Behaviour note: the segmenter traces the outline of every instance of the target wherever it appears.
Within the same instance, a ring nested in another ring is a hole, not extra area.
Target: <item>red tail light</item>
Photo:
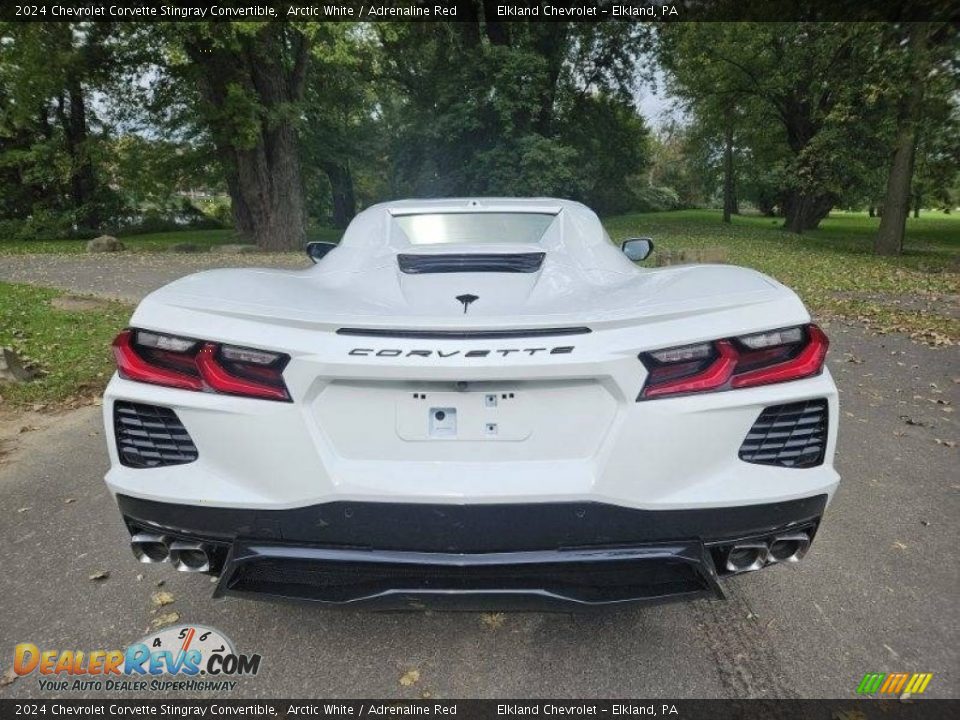
[[[127,328],[114,339],[113,347],[119,375],[130,380],[195,391],[204,391],[283,401],[289,401],[290,397],[282,377],[282,372],[289,360],[289,355],[189,339]]]
[[[648,378],[638,400],[692,393],[742,388],[801,379],[819,374],[822,370],[829,343],[828,339],[818,326],[812,324],[804,326],[788,328],[698,344],[642,353],[638,356],[648,370]]]

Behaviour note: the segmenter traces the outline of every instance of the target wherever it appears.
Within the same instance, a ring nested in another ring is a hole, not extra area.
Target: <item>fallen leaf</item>
[[[18,679],[19,676],[15,673],[14,669],[11,666],[0,678],[0,687],[8,686]]]
[[[498,629],[504,624],[505,618],[504,613],[498,612],[494,612],[492,613],[485,613],[481,615],[481,619],[482,623],[492,630]]]
[[[139,574],[136,576],[136,580],[139,582],[141,582],[143,580],[144,576],[143,574]]]
[[[66,504],[70,504],[75,502],[75,499],[73,498],[65,498],[64,503]]]
[[[150,627],[153,629],[158,629],[167,625],[170,625],[179,621],[181,615],[177,612],[171,612],[165,614],[159,615],[151,620]]]
[[[158,608],[174,603],[174,597],[172,593],[164,591],[160,591],[152,594],[152,603]]]
[[[399,680],[400,686],[408,687],[413,685],[420,681],[420,672],[416,669],[411,669],[402,675]]]
[[[895,548],[895,549],[904,550],[908,547],[903,543],[899,541],[894,541],[893,545],[891,546]]]
[[[29,506],[25,506],[27,507],[22,507],[17,510],[18,513],[25,513],[30,510],[33,509]]]
[[[106,579],[110,577],[110,572],[106,570],[99,570],[87,576],[90,581],[101,581]]]

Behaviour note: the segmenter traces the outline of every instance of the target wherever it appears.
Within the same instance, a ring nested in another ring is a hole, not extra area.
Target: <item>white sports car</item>
[[[722,598],[724,577],[798,559],[805,555],[839,479],[833,467],[838,415],[837,390],[824,364],[828,342],[793,291],[756,271],[722,264],[643,269],[636,266],[653,248],[643,237],[614,246],[595,214],[578,202],[544,199],[409,200],[378,205],[358,214],[337,246],[312,242],[307,251],[317,264],[308,270],[228,269],[191,274],[148,295],[114,344],[118,368],[103,403],[111,466],[106,478],[129,530],[137,559],[220,576],[215,593],[420,608],[425,602],[569,607],[708,595]]]

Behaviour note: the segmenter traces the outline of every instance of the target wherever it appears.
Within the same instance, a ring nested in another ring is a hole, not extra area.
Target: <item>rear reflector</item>
[[[145,331],[128,329],[121,332],[114,341],[113,348],[119,374],[126,379],[180,389],[211,392],[282,401],[291,400],[281,374],[290,358],[285,354],[206,342]]]

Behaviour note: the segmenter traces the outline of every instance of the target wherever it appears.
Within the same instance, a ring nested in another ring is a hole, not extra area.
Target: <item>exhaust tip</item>
[[[169,556],[169,550],[166,539],[162,536],[149,533],[136,533],[131,538],[131,548],[134,555],[139,562],[147,564],[161,563],[167,560]]]
[[[733,546],[727,554],[726,563],[726,569],[731,572],[744,572],[758,570],[765,564],[768,554],[767,544],[761,543],[742,543]]]
[[[784,536],[779,536],[774,539],[770,546],[768,562],[772,563],[787,562],[798,562],[806,553],[810,544],[810,539],[808,535],[804,533],[798,533]]]
[[[206,548],[201,543],[175,542],[170,544],[170,560],[176,570],[184,572],[205,572],[210,570],[210,556]]]

